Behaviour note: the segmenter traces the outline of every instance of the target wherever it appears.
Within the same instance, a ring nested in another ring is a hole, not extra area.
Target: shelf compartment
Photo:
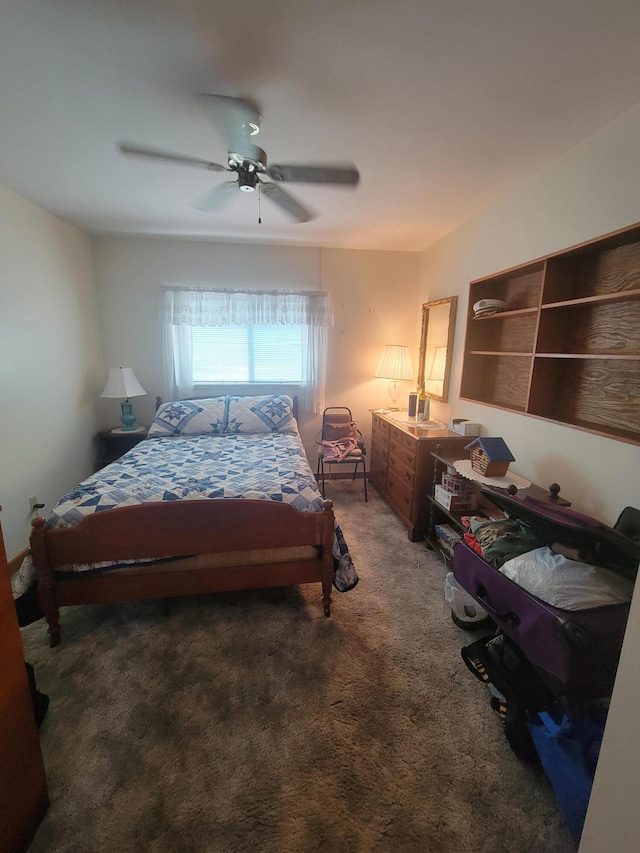
[[[535,359],[530,398],[529,413],[551,420],[640,445],[640,360],[607,358],[565,358],[557,359],[543,357]]]
[[[481,355],[467,354],[461,388],[461,397],[467,399],[525,413],[527,401],[531,360],[531,355]]]
[[[604,250],[602,245],[595,243],[587,250],[583,249],[569,253],[564,257],[548,258],[543,297],[543,304],[566,301],[583,297],[600,296],[631,292],[640,288],[640,240]]]
[[[537,352],[542,353],[565,353],[603,355],[640,355],[640,299],[627,302],[602,302],[584,303],[544,310],[541,314],[537,345]]]
[[[465,349],[460,394],[462,399],[537,417],[640,445],[640,222],[630,227],[470,283]],[[507,311],[473,320],[473,304],[481,298],[503,298]]]
[[[470,319],[467,339],[467,348],[471,351],[518,352],[533,352],[537,320],[537,310],[532,312],[512,314],[505,316],[500,314],[492,315],[491,321]]]
[[[471,313],[472,305],[480,299],[499,299],[505,302],[507,311],[515,311],[523,309],[535,309],[539,308],[545,265],[545,261],[538,261],[515,270],[507,271],[500,275],[485,279],[481,279],[471,283],[469,308]]]
[[[552,309],[571,306],[600,304],[618,302],[627,302],[640,299],[640,289],[626,291],[608,294],[603,294],[575,299],[549,303],[541,304],[541,310],[554,310]]]

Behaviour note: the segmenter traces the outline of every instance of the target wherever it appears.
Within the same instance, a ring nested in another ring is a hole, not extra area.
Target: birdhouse
[[[507,472],[510,462],[515,460],[503,439],[499,437],[478,437],[464,448],[470,450],[471,466],[473,470],[487,477],[504,476]]]

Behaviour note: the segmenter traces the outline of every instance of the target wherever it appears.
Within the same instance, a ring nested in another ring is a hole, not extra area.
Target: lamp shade
[[[400,345],[386,345],[384,352],[375,373],[375,378],[383,378],[393,380],[412,380],[414,376],[410,355],[408,347]]]
[[[426,378],[430,381],[436,381],[440,382],[444,381],[447,347],[437,347],[434,351],[428,375]]]
[[[125,368],[119,367],[109,369],[109,375],[104,389],[100,396],[106,398],[126,398],[141,396],[147,393],[140,384],[135,375],[132,368],[129,367]]]

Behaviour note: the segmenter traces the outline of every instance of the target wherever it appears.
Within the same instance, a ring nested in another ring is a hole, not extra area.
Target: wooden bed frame
[[[332,501],[325,501],[320,512],[300,512],[287,503],[242,499],[207,499],[142,504],[91,514],[75,527],[47,529],[42,516],[33,520],[30,540],[34,565],[38,576],[39,601],[49,627],[50,646],[60,643],[59,607],[70,605],[148,599],[227,591],[235,591],[318,582],[322,585],[324,614],[329,617],[334,569],[332,550],[334,535],[334,517]],[[157,562],[64,579],[53,577],[55,568],[80,563],[112,562],[148,558],[183,557],[187,555],[207,555],[178,562]]]
[[[149,503],[112,509],[87,516],[76,527],[48,529],[42,516],[33,520],[30,541],[34,566],[37,573],[39,602],[48,624],[51,647],[60,643],[59,607],[70,605],[160,598],[225,591],[235,591],[321,582],[324,614],[329,617],[334,569],[332,550],[334,538],[333,502],[324,500],[322,512],[300,512],[288,504],[273,501],[223,498]],[[54,570],[74,564],[107,562],[116,563],[150,558],[155,562],[62,578],[54,576]],[[157,397],[156,410],[162,401]]]

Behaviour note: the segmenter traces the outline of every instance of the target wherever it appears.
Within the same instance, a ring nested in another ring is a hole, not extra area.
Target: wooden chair
[[[323,411],[322,427],[319,436],[316,440],[319,446],[318,451],[317,476],[323,497],[325,497],[325,466],[327,467],[330,480],[332,475],[332,465],[354,465],[352,480],[356,479],[359,467],[362,464],[365,502],[368,502],[366,459],[366,449],[361,433],[357,428],[353,420],[351,410],[347,407],[328,407]],[[328,458],[330,454],[328,446],[324,442],[339,440],[345,438],[351,438],[358,443],[339,460]]]

